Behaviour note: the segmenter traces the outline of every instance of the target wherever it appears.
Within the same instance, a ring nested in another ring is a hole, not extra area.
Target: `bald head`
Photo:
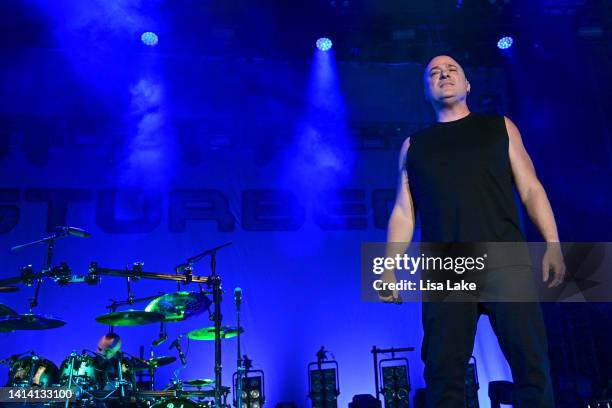
[[[427,65],[424,74],[424,83],[425,95],[435,108],[440,106],[465,103],[467,95],[470,91],[470,85],[460,64],[453,58],[447,55],[440,55],[431,59]]]
[[[113,357],[120,351],[121,347],[121,340],[119,336],[115,333],[108,333],[101,337],[98,343],[97,349],[98,353],[108,359]]]

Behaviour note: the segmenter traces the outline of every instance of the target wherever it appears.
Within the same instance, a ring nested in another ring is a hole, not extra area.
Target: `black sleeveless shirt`
[[[411,136],[405,165],[414,206],[420,217],[423,242],[515,242],[524,241],[518,218],[518,213],[513,191],[513,180],[508,151],[509,141],[503,116],[489,116],[471,113],[464,118],[449,122],[437,122]]]

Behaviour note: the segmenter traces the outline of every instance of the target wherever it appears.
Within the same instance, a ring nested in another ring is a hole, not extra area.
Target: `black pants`
[[[424,335],[422,347],[422,358],[425,365],[424,375],[427,386],[427,406],[431,408],[463,408],[465,404],[465,379],[467,363],[472,353],[478,318],[482,314],[488,314],[493,329],[511,369],[515,390],[516,406],[523,408],[554,408],[554,402],[550,377],[547,340],[541,310],[539,303],[514,303],[510,302],[486,303],[431,302],[422,304]]]

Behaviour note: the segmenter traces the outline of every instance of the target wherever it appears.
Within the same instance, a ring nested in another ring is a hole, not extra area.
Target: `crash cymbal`
[[[186,385],[194,386],[198,387],[210,385],[214,384],[214,380],[210,379],[192,379],[194,380],[189,380],[183,381],[183,384]]]
[[[169,322],[182,321],[192,316],[200,314],[206,311],[212,302],[204,293],[196,292],[188,292],[183,291],[179,292],[171,293],[159,297],[150,302],[145,309],[145,311],[162,313],[165,317],[165,321]]]
[[[45,330],[60,327],[66,324],[66,322],[53,317],[33,314],[18,314],[13,316],[6,316],[0,317],[0,329],[7,330]]]
[[[215,330],[214,326],[198,329],[192,331],[187,334],[188,338],[192,340],[215,340]],[[222,326],[220,334],[222,339],[232,338],[237,336],[238,332],[238,328],[233,326]],[[239,327],[240,333],[244,333],[244,329]]]
[[[164,320],[164,315],[160,313],[137,310],[127,310],[125,311],[113,312],[96,317],[97,322],[111,326],[139,326],[159,322]]]
[[[15,316],[19,314],[11,308],[4,304],[0,303],[0,316],[2,317]]]
[[[6,305],[2,304],[0,304],[0,317],[7,317],[14,316],[18,315],[18,313]],[[14,330],[13,329],[6,327],[2,327],[0,324],[0,333],[12,332]]]
[[[20,289],[16,286],[0,286],[0,293],[9,293],[18,291]]]

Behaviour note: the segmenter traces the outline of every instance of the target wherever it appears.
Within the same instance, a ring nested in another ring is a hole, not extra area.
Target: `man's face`
[[[121,347],[121,341],[118,339],[112,339],[104,336],[99,340],[97,349],[98,353],[108,359],[114,357]]]
[[[432,59],[427,66],[424,75],[425,94],[427,99],[432,103],[437,104],[447,104],[465,100],[470,89],[470,85],[466,78],[463,70],[459,63],[449,56],[441,55]]]

